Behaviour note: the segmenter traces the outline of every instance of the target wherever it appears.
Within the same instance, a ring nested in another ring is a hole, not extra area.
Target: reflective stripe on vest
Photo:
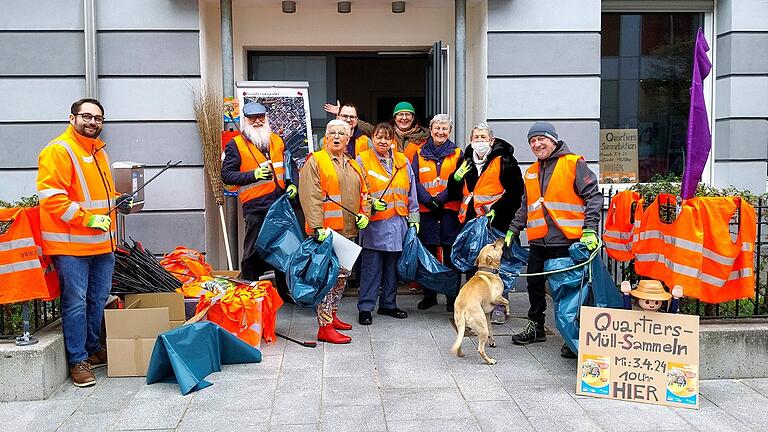
[[[342,202],[341,190],[335,166],[328,152],[324,148],[322,150],[312,153],[310,157],[314,157],[317,161],[320,184],[319,186],[323,194],[323,227],[340,231],[344,229],[343,213],[344,211],[340,206],[329,199],[325,199],[326,193],[329,198],[339,203]],[[358,212],[362,212],[364,195],[364,180],[360,168],[355,160],[350,160],[344,159],[353,169],[358,178],[360,186],[360,192],[358,206]],[[312,228],[305,222],[305,230],[308,234],[312,234]]]
[[[0,235],[0,304],[5,304],[49,297],[45,279],[40,248],[35,242],[35,236],[33,222],[30,218],[30,212],[37,212],[38,208],[18,208],[0,209],[0,221],[9,223],[5,232]]]
[[[381,199],[387,204],[387,209],[383,211],[377,211],[372,214],[370,221],[385,220],[397,215],[404,217],[408,216],[408,194],[411,183],[408,176],[407,160],[401,152],[393,152],[391,161],[394,166],[394,178],[390,177],[385,167],[381,164],[378,154],[373,150],[367,150],[359,155],[368,191],[371,196]]]
[[[544,209],[567,239],[576,239],[581,238],[585,214],[584,202],[573,189],[576,173],[576,163],[583,158],[572,153],[558,158],[555,168],[543,197],[541,193],[539,181],[539,162],[537,161],[528,168],[524,177],[527,201],[527,234],[529,240],[543,238],[548,231]]]
[[[623,262],[628,261],[634,258],[633,251],[633,246],[636,240],[636,228],[639,227],[643,212],[643,204],[642,199],[639,193],[628,189],[618,193],[612,197],[609,206],[606,217],[603,235],[603,240],[608,256],[614,260]],[[632,209],[634,205],[635,211],[633,216]]]
[[[419,162],[419,172],[415,174],[419,183],[425,188],[428,194],[434,197],[446,189],[449,176],[455,172],[461,157],[461,150],[457,148],[453,153],[443,159],[441,165],[439,174],[437,171],[437,161],[424,159],[421,155],[421,149],[418,150],[417,155]],[[445,209],[453,210],[458,212],[461,204],[460,201],[450,201],[443,204]],[[431,212],[428,208],[422,204],[419,204],[419,212]]]
[[[241,134],[233,138],[236,144],[241,161],[240,166],[240,172],[249,172],[261,167],[267,167],[273,174],[273,178],[265,180],[259,180],[250,184],[238,187],[231,187],[227,189],[231,191],[237,190],[241,203],[245,203],[249,201],[266,195],[273,192],[278,187],[285,188],[284,154],[285,150],[283,140],[277,135],[273,133],[270,135],[269,152],[270,158],[268,158],[254,145],[245,139]]]
[[[459,212],[459,221],[463,223],[466,219],[469,203],[474,199],[474,205],[475,213],[479,216],[487,214],[493,205],[503,196],[504,190],[500,180],[501,170],[501,157],[499,156],[490,161],[479,177],[472,192],[469,192],[466,181],[464,181],[463,193],[464,195]]]

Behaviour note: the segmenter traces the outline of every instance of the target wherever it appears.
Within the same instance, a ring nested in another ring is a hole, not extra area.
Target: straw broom
[[[194,108],[197,126],[199,134],[204,164],[218,210],[224,238],[228,266],[228,270],[233,270],[230,248],[223,208],[224,202],[224,187],[221,177],[221,139],[223,108],[223,97],[206,86],[200,91],[193,90],[194,96]]]

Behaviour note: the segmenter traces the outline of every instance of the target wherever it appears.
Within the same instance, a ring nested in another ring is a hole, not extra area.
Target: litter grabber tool
[[[315,348],[318,343],[315,341],[303,341],[295,339],[286,335],[280,334],[282,333],[275,332],[275,335],[282,338],[300,345],[306,347]],[[275,281],[276,276],[274,271],[268,271],[263,275],[259,277],[259,280],[266,280]]]
[[[385,195],[392,183],[397,173],[402,167],[401,165],[400,167],[396,167],[395,171],[392,173],[392,177],[389,181],[385,188],[381,193],[381,197],[385,196]],[[373,216],[377,211],[376,209],[372,207],[371,210],[371,216]],[[382,198],[377,198],[380,199]]]
[[[156,174],[148,180],[140,187],[127,196],[132,197],[134,196],[143,189],[154,180],[170,168],[180,165],[183,162],[180,160],[174,163],[169,160],[163,168]],[[125,198],[119,202],[116,202],[114,207],[110,208],[106,215],[108,215],[117,209],[122,203],[126,198]]]
[[[329,201],[336,204],[344,210],[353,215],[357,218],[358,213],[352,211],[346,207],[344,206],[339,202],[330,197],[328,193],[324,191],[325,195],[324,201]]]

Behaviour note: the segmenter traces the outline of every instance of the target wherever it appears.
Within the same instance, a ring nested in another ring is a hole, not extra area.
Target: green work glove
[[[415,227],[416,232],[418,235],[420,227],[420,223],[416,222],[411,222],[409,225],[409,227]]]
[[[100,230],[105,232],[109,230],[111,223],[111,217],[104,215],[92,215],[89,219],[86,225],[87,227]]]
[[[293,199],[296,197],[297,193],[297,188],[295,185],[291,184],[287,186],[286,190],[286,194],[287,194],[289,199]]]
[[[372,206],[374,210],[379,211],[384,211],[388,208],[386,202],[378,198],[373,198],[372,202]]]
[[[495,210],[491,209],[486,215],[486,216],[489,220],[492,223],[495,216]]]
[[[454,180],[458,182],[463,180],[463,179],[470,170],[471,166],[468,160],[465,159],[457,170],[455,171],[454,176]]]
[[[515,232],[511,230],[508,230],[505,236],[505,243],[507,247],[511,247],[512,242],[513,240],[516,236]]]
[[[331,230],[326,228],[316,228],[315,231],[315,239],[320,242],[322,242],[331,235]]]
[[[272,177],[271,172],[268,167],[259,167],[253,171],[254,175],[256,181],[263,180],[267,180],[271,178]]]
[[[369,218],[365,215],[360,213],[361,214],[357,214],[356,219],[356,224],[357,228],[361,230],[366,228],[367,227],[369,222]]]
[[[126,214],[130,213],[132,207],[134,203],[134,199],[132,195],[126,194],[122,194],[116,201],[116,206],[118,213],[125,215]]]
[[[597,236],[595,230],[591,229],[584,229],[580,241],[582,243],[586,246],[589,251],[592,251],[598,247],[599,241]]]

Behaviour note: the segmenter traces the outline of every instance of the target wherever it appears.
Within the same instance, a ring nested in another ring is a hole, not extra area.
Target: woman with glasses
[[[462,158],[462,151],[449,138],[452,127],[452,119],[446,114],[437,114],[430,122],[430,136],[424,145],[419,148],[412,162],[412,169],[418,178],[416,186],[419,204],[421,228],[419,234],[420,241],[444,264],[451,266],[450,257],[451,248],[460,230],[458,215],[460,207],[461,181],[455,179],[454,174]],[[424,288],[424,297],[417,307],[422,311],[437,304],[437,292]],[[447,310],[452,312],[454,297],[447,297]]]
[[[365,229],[369,222],[367,204],[367,190],[360,167],[345,151],[350,140],[351,130],[347,123],[336,118],[327,124],[324,140],[324,148],[311,154],[301,171],[301,180],[299,184],[299,198],[305,217],[305,228],[308,235],[313,235],[317,241],[331,241],[331,229],[339,234],[353,240],[361,229]],[[337,318],[337,310],[351,269],[341,269],[336,283],[316,309],[319,328],[317,338],[322,341],[339,344],[351,342],[351,337],[340,333],[336,330],[349,330],[353,327]]]
[[[357,158],[357,162],[362,168],[363,176],[370,195],[369,199],[372,207],[370,225],[360,233],[360,243],[363,248],[361,256],[361,282],[358,303],[359,321],[360,325],[372,325],[372,312],[378,300],[378,314],[400,319],[407,318],[407,313],[396,306],[397,280],[396,265],[400,255],[409,224],[418,230],[419,222],[419,213],[414,174],[406,157],[396,150],[394,142],[395,133],[393,127],[387,123],[380,123],[373,129],[373,149],[361,153]]]

